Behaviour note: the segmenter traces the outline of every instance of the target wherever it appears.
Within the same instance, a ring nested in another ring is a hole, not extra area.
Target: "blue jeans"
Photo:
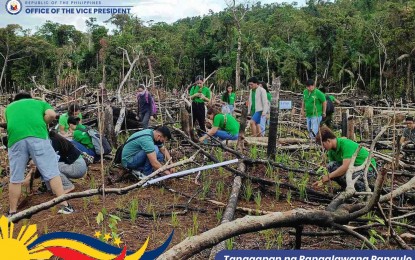
[[[240,134],[233,135],[223,130],[217,130],[217,132],[212,136],[220,138],[222,140],[237,140],[239,135]]]
[[[234,110],[234,105],[232,105],[228,104],[228,109],[229,107],[230,114],[233,114]]]
[[[153,168],[151,164],[145,151],[142,150],[136,154],[131,158],[129,160],[127,163],[126,168],[143,172],[145,175],[149,175],[153,172]],[[160,162],[164,162],[164,155],[162,154],[157,146],[155,146],[155,151],[157,156],[157,160]]]
[[[317,116],[319,117],[307,117],[307,129],[309,133],[310,138],[314,140],[317,135],[319,130],[319,126],[322,119],[322,116]]]
[[[81,152],[84,152],[89,155],[94,157],[94,161],[98,161],[100,160],[100,156],[96,154],[96,152],[92,149],[87,148],[87,147],[80,143],[74,140],[69,141]]]

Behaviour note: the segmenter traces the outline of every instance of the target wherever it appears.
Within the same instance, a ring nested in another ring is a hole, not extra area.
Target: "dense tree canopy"
[[[299,91],[308,77],[316,78],[318,83],[332,91],[339,91],[346,87],[373,95],[379,95],[394,98],[402,97],[414,100],[414,69],[412,65],[415,58],[415,1],[353,0],[341,0],[333,2],[310,1],[303,7],[287,4],[256,4],[250,7],[240,24],[242,33],[241,70],[241,81],[243,86],[247,78],[254,75],[268,82],[270,71],[281,76],[284,89]],[[143,82],[149,75],[146,57],[150,59],[157,80],[157,84],[169,88],[181,87],[191,82],[195,75],[217,71],[213,79],[220,88],[228,82],[235,83],[238,36],[237,26],[231,8],[218,13],[211,13],[203,17],[194,17],[182,19],[172,24],[161,23],[145,24],[137,16],[116,14],[105,22],[115,28],[111,33],[106,27],[97,24],[93,17],[86,21],[87,31],[83,33],[74,27],[49,21],[42,25],[32,34],[17,25],[9,25],[5,28],[0,28],[0,49],[1,89],[7,92],[17,87],[24,88],[32,87],[29,77],[36,76],[37,81],[49,88],[68,88],[86,84],[94,86],[103,80],[108,88],[116,88],[128,69],[128,63],[121,49],[125,49],[132,53],[142,53],[140,64],[130,77]]]

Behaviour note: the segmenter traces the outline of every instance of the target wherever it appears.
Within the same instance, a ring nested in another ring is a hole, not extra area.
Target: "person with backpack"
[[[300,116],[302,117],[306,116],[307,129],[309,133],[309,137],[314,141],[319,129],[320,123],[326,116],[326,107],[327,103],[325,95],[319,90],[315,88],[314,82],[312,79],[308,79],[306,83],[306,88],[303,92],[303,100],[301,104],[301,111]]]
[[[198,121],[200,129],[204,132],[206,132],[205,119],[205,112],[206,114],[205,103],[209,102],[211,97],[211,93],[209,88],[203,85],[204,84],[204,80],[203,76],[200,75],[195,77],[195,84],[190,90],[190,94],[189,92],[190,97],[192,100],[192,110],[193,126],[195,125],[196,121]]]
[[[157,111],[156,110],[156,105],[153,97],[149,91],[147,90],[143,84],[140,84],[138,88],[137,97],[138,112],[138,116],[139,122],[140,122],[143,129],[147,129],[149,125],[149,121],[151,118],[152,120],[155,115]]]
[[[239,135],[240,123],[230,114],[225,114],[220,112],[214,108],[209,108],[207,114],[208,118],[213,121],[212,128],[206,133],[208,134],[199,138],[199,141],[202,142],[210,136],[217,137],[222,140],[237,140]]]
[[[333,96],[331,95],[325,95],[327,103],[326,108],[326,117],[322,120],[321,125],[325,124],[327,126],[331,129],[333,128],[333,123],[332,125],[334,110],[335,112],[335,104],[339,105],[341,102]],[[325,90],[324,89],[320,90],[324,93],[325,93]]]
[[[124,168],[132,170],[132,173],[139,178],[143,178],[149,175],[154,171],[162,167],[162,163],[164,159],[168,160],[172,159],[169,152],[164,145],[166,141],[171,139],[171,134],[169,128],[165,126],[160,126],[155,129],[146,129],[135,133],[128,138],[122,149],[122,154],[121,163]],[[169,174],[175,172],[174,168],[164,171],[165,174]]]
[[[258,83],[266,90],[267,95],[268,105],[269,109],[267,114],[266,117],[261,117],[260,125],[261,131],[261,136],[265,136],[266,125],[269,124],[270,111],[271,105],[272,95],[269,90],[266,82],[262,81]]]
[[[327,168],[329,174],[322,176],[321,180],[315,182],[311,185],[315,188],[319,187],[326,183],[330,183],[330,180],[337,182],[344,191],[347,187],[346,174],[352,160],[352,157],[359,148],[359,144],[347,138],[337,138],[335,134],[326,126],[322,126],[316,137],[317,144],[322,145],[327,154],[329,162]],[[351,175],[353,180],[357,179],[358,180],[353,182],[357,192],[366,191],[363,178],[364,174],[364,170],[358,170]],[[353,167],[360,166],[365,163],[365,161],[369,155],[369,151],[365,148],[361,148],[356,156]],[[371,157],[371,165],[367,174],[368,181],[370,186],[374,185],[376,178],[376,171],[373,169],[377,167],[375,159]]]
[[[68,123],[70,128],[73,133],[73,140],[71,140],[71,142],[78,150],[82,152],[89,162],[95,162],[100,160],[100,157],[95,151],[91,136],[89,135],[87,131],[87,127],[81,124],[79,118],[75,117],[69,117],[68,119]],[[89,158],[93,158],[92,160]]]

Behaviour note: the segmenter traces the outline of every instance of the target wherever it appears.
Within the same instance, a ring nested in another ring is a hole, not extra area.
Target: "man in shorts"
[[[8,216],[11,216],[17,212],[18,201],[21,194],[21,185],[24,181],[24,176],[27,164],[30,158],[32,159],[39,170],[44,180],[50,183],[51,189],[57,197],[65,193],[64,192],[58,166],[58,161],[54,150],[49,139],[47,128],[47,124],[51,123],[56,117],[56,113],[48,103],[37,99],[32,99],[30,93],[20,93],[15,96],[14,101],[6,108],[5,113],[7,125],[8,141],[8,153],[10,168],[9,201],[10,202]],[[65,201],[58,213],[67,214],[74,212],[74,209]]]
[[[252,116],[250,123],[252,134],[253,137],[261,135],[261,125],[260,127],[261,118],[265,119],[267,114],[269,110],[269,103],[267,97],[267,93],[265,89],[260,85],[258,80],[256,77],[252,77],[248,80],[248,84],[250,88],[250,93],[248,103],[249,103],[248,108],[248,112],[250,112]]]

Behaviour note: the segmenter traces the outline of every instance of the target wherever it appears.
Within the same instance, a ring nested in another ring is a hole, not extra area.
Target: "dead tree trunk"
[[[281,84],[280,77],[276,78],[274,73],[272,73],[272,88],[277,90],[276,91],[276,95],[273,101],[272,102],[271,108],[269,134],[268,143],[267,154],[268,158],[275,160],[275,158],[277,150],[276,146],[277,144],[277,139],[278,125],[279,107],[278,105],[279,101],[279,95]]]
[[[240,127],[238,141],[237,145],[240,151],[243,151],[244,147],[244,143],[245,129],[247,125],[247,117],[248,109],[246,105],[242,105],[241,117],[240,122]]]
[[[240,176],[236,176],[234,179],[233,185],[232,187],[232,191],[229,198],[228,204],[223,215],[223,217],[221,223],[222,224],[229,222],[233,220],[235,211],[237,206],[238,198],[242,182]],[[211,260],[215,259],[216,254],[220,251],[226,249],[225,244],[225,240],[220,243],[212,248],[209,258]],[[238,170],[245,172],[246,167],[244,163],[240,163],[238,167]]]

